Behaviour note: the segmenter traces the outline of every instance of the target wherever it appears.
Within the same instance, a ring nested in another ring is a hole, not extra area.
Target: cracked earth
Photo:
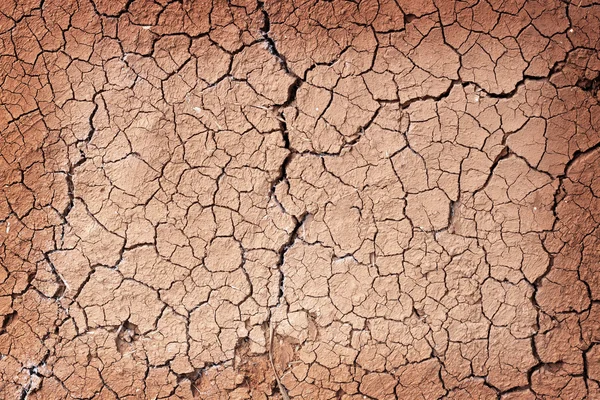
[[[5,0],[0,3],[0,393],[2,399],[576,399],[600,399],[600,2],[596,0],[360,0],[307,1],[205,0]]]

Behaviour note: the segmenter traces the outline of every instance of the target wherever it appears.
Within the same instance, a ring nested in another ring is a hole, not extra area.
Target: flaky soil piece
[[[600,2],[595,0],[484,0],[476,1],[430,0],[289,1],[273,0],[4,0],[0,10],[0,399],[426,399],[600,399]]]

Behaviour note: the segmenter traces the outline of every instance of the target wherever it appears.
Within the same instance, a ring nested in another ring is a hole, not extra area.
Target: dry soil
[[[0,399],[523,399],[600,399],[600,2],[596,0],[333,0],[233,0],[1,0],[0,17]]]

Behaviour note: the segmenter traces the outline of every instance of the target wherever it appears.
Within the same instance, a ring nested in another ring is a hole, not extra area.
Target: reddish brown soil
[[[338,0],[330,1],[182,0],[1,0],[0,17],[0,399],[560,399],[600,399],[600,0]]]

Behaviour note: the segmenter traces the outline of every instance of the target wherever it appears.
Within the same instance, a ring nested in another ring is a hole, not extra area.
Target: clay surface
[[[1,0],[0,7],[0,399],[502,399],[600,399],[600,0],[292,0]]]

